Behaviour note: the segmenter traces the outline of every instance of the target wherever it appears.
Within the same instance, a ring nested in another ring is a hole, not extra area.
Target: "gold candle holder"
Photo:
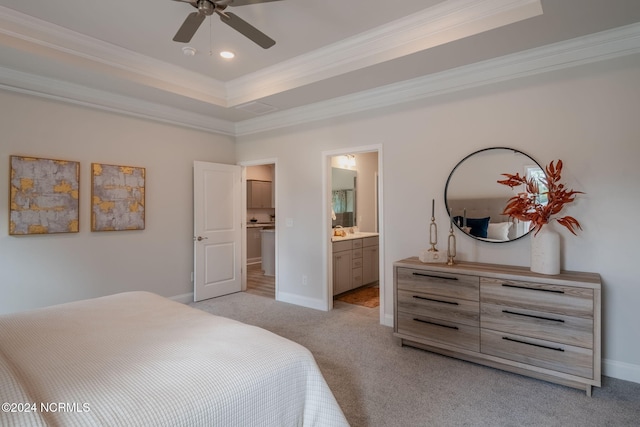
[[[430,241],[431,249],[430,247],[429,251],[433,252],[437,251],[436,244],[437,246],[437,226],[435,222],[435,216],[434,218],[435,208],[435,201],[436,200],[432,199],[432,212],[431,221],[429,229]]]
[[[437,250],[438,235],[438,231],[437,226],[435,220],[435,200],[432,200],[432,208],[431,221],[429,227],[429,238],[430,248],[422,250],[419,255],[419,260],[424,263],[447,263],[447,258],[445,252]]]
[[[447,257],[447,265],[454,265],[454,259],[456,255],[456,238],[453,231],[453,220],[452,218],[450,225],[448,240]]]
[[[436,244],[437,246],[437,226],[435,222],[435,218],[433,217],[432,217],[429,231],[430,237],[430,243],[431,247],[428,251],[437,251]]]

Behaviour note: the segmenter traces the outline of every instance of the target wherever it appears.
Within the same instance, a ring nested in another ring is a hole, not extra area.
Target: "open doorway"
[[[378,307],[380,315],[380,322],[386,324],[384,306],[385,294],[383,262],[383,225],[380,208],[382,200],[382,161],[381,150],[379,146],[324,152],[326,168],[326,197],[325,222],[327,229],[326,254],[328,308],[332,309],[335,301],[359,301],[354,303],[372,308]],[[376,305],[360,304],[374,299]]]
[[[245,262],[246,282],[244,290],[249,293],[273,299],[276,298],[277,267],[276,256],[276,163],[259,162],[261,163],[244,164],[244,177],[246,200],[245,244],[246,250]]]

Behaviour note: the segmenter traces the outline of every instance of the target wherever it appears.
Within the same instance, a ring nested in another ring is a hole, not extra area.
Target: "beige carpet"
[[[374,308],[379,306],[379,286],[372,286],[370,287],[359,288],[342,294],[336,297],[335,299],[351,304],[358,305],[370,308]]]
[[[604,377],[602,388],[594,388],[592,397],[587,397],[585,392],[408,347],[401,347],[391,328],[380,324],[380,314],[378,310],[336,301],[333,310],[327,312],[298,306],[241,292],[190,304],[195,308],[255,325],[302,344],[310,350],[352,427],[610,427],[637,427],[640,416],[640,384]]]
[[[261,327],[301,344],[310,350],[352,427],[568,427],[637,426],[640,418],[640,384],[604,377],[602,387],[594,387],[593,397],[587,397],[584,391],[558,385],[399,345],[391,327],[380,325],[380,311],[337,301],[332,311],[314,310],[242,292],[189,304],[199,309]]]

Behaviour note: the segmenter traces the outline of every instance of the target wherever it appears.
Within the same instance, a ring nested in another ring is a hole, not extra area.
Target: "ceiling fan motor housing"
[[[247,22],[238,16],[229,12],[223,12],[229,6],[241,6],[282,0],[173,0],[188,3],[192,6],[198,9],[198,11],[190,13],[185,20],[173,39],[175,42],[186,43],[190,42],[193,36],[207,16],[217,13],[220,17],[221,21],[263,48],[267,49],[276,44],[275,41]]]
[[[203,15],[209,16],[213,14],[217,6],[213,3],[207,0],[199,0],[197,4],[198,11]]]

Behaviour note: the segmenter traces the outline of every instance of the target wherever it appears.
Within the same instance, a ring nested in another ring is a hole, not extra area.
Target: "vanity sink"
[[[332,242],[348,240],[352,239],[356,239],[370,237],[379,235],[379,233],[373,232],[356,232],[354,233],[348,233],[344,236],[332,236],[331,240]]]
[[[275,228],[275,222],[247,222],[246,225],[247,228]]]

